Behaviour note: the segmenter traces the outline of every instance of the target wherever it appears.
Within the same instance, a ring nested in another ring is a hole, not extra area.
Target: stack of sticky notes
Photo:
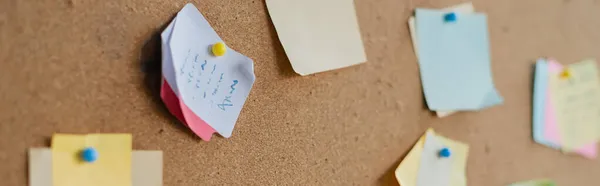
[[[416,55],[418,59],[423,89],[427,104],[430,110],[437,112],[438,116],[443,117],[457,111],[468,111],[479,110],[503,103],[503,99],[495,88],[492,78],[490,52],[486,15],[482,13],[475,13],[472,3],[466,3],[440,10],[426,9],[416,9],[416,15],[409,19],[409,25]]]
[[[243,106],[249,94],[255,80],[253,61],[249,58],[229,48],[217,34],[200,12],[193,4],[187,4],[161,34],[162,48],[162,72],[163,78],[160,95],[167,108],[174,115],[197,135],[205,141],[209,141],[215,131],[226,138],[230,137]]]
[[[295,72],[301,75],[307,75],[346,67],[366,62],[366,57],[360,33],[354,4],[353,0],[266,0],[268,11],[275,28],[280,41],[291,64]]]
[[[539,59],[536,64],[535,69],[535,73],[533,97],[533,137],[536,142],[552,148],[559,149],[565,152],[573,152],[591,159],[597,156],[597,148],[596,144],[599,138],[600,124],[600,82],[598,78],[598,70],[595,60],[586,60],[563,67],[560,63],[552,59]]]
[[[29,152],[29,182],[31,186],[104,186],[108,185],[115,186],[162,186],[162,151],[132,151],[132,139],[131,134],[95,134],[83,135],[55,134],[52,139],[52,148],[32,148]]]
[[[401,186],[407,186],[466,186],[467,182],[465,172],[469,146],[463,143],[452,140],[436,134],[432,129],[428,129],[426,133],[419,140],[408,154],[402,161],[395,172],[396,177]]]

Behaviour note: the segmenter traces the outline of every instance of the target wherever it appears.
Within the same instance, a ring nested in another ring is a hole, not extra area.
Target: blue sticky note
[[[532,122],[533,124],[532,128],[534,141],[543,145],[553,148],[558,149],[559,146],[548,140],[544,136],[544,128],[545,124],[544,117],[545,110],[546,105],[545,105],[549,81],[549,71],[548,62],[544,59],[538,59],[535,66],[535,70],[533,90]]]
[[[460,20],[448,25],[443,18],[448,13],[443,11],[424,9],[416,9],[416,29],[418,45],[418,57],[424,94],[430,110],[477,110],[500,104],[504,101],[494,86],[492,79],[490,54],[486,15],[477,13],[465,14],[460,14]]]

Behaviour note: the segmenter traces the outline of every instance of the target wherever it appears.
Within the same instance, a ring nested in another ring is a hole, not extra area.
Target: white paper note
[[[420,166],[418,171],[417,182],[417,186],[450,186],[451,177],[453,165],[455,161],[452,155],[447,158],[441,158],[438,156],[439,152],[442,148],[447,147],[432,133],[428,131],[425,141],[421,157]],[[449,150],[452,152],[452,149]]]
[[[184,121],[190,128],[194,128],[204,122],[209,125],[221,135],[226,138],[230,137],[241,110],[249,94],[255,80],[253,63],[251,59],[229,48],[224,56],[216,57],[210,51],[210,47],[217,42],[223,42],[207,21],[193,4],[187,4],[178,14],[174,20],[162,34],[162,38],[169,38],[162,46],[167,46],[170,50],[163,50],[163,76],[183,104],[182,108],[189,109],[203,121]],[[198,134],[203,131],[193,131]]]

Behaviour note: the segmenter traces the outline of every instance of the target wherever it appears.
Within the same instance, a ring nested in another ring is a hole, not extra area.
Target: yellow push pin
[[[226,51],[226,47],[224,43],[222,42],[219,42],[215,43],[212,47],[212,52],[214,56],[221,56],[225,55]]]
[[[571,73],[570,72],[568,69],[564,69],[560,74],[561,79],[567,79],[571,77]]]

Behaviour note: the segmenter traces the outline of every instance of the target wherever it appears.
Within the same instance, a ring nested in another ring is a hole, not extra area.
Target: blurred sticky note
[[[549,86],[549,74],[559,74],[563,68],[559,63],[552,59],[538,59],[535,68],[535,73],[533,94],[533,135],[534,141],[543,145],[550,147],[550,148],[561,149],[562,143],[556,117],[556,109],[552,101],[552,92]],[[597,149],[596,142],[591,142],[575,150],[576,153],[590,159],[593,159],[597,157]]]
[[[132,141],[131,134],[94,134],[84,135],[54,134],[52,140],[52,164],[53,180],[54,186],[79,186],[83,185],[90,186],[104,186],[108,185],[115,186],[129,186],[132,184],[131,173],[131,163]],[[92,163],[83,162],[80,158],[80,151],[88,146],[96,149],[98,153],[98,159]]]
[[[452,166],[455,158],[451,155],[450,157],[446,158],[439,158],[439,151],[446,146],[432,133],[426,133],[426,137],[427,136],[423,145],[423,149],[419,166],[417,180],[417,186],[450,186],[450,182],[452,171]]]
[[[418,57],[423,89],[429,109],[434,111],[461,110],[477,110],[501,104],[503,99],[496,90],[492,79],[490,54],[486,15],[479,13],[458,13],[457,22],[446,23],[443,18],[447,11],[424,9],[416,9],[416,36],[418,43]]]
[[[143,151],[137,150],[132,152],[132,186],[162,186],[163,156],[161,151]],[[53,186],[52,175],[53,177],[52,168],[52,150],[49,148],[31,148],[29,151],[29,180],[30,186]]]
[[[442,10],[449,12],[453,12],[462,13],[466,14],[475,12],[474,11],[474,7],[471,2],[468,2],[445,8]],[[415,29],[415,20],[414,16],[411,16],[408,21],[409,29],[413,45],[413,48],[418,58],[418,42]],[[436,115],[441,118],[452,114],[456,112],[454,111],[448,110],[446,111],[436,111]]]
[[[329,0],[325,1],[319,0],[266,0],[268,11],[276,30],[281,43],[290,61],[295,72],[301,75],[307,75],[320,72],[342,68],[366,62],[366,57],[359,29],[354,3],[352,0]]]
[[[507,186],[556,186],[556,184],[554,181],[548,180],[531,180],[527,181],[524,181],[516,183],[514,183]]]
[[[436,134],[432,129],[428,129],[426,133],[419,140],[413,147],[406,157],[402,161],[395,172],[396,178],[401,186],[419,186],[423,184],[427,184],[426,180],[420,180],[419,177],[422,176],[421,179],[425,179],[429,176],[434,175],[431,173],[442,174],[450,177],[447,179],[443,179],[448,183],[443,183],[441,184],[452,186],[466,186],[466,175],[465,173],[468,154],[468,145],[463,143],[452,140]],[[438,145],[442,145],[447,148],[451,149],[451,156],[447,159],[450,163],[449,167],[444,167],[445,172],[429,172],[427,171],[421,172],[421,168],[425,167],[430,170],[435,168],[435,163],[429,162],[423,163],[423,161],[434,161],[432,156],[437,154],[436,148],[431,149],[432,146],[425,148],[425,141],[431,139]],[[421,175],[423,174],[430,174],[432,175]],[[422,158],[427,155],[426,159]],[[429,153],[426,155],[423,153]]]
[[[598,79],[598,72],[595,60],[586,60],[581,62],[569,65],[558,72],[552,72],[550,76],[550,86],[552,93],[552,103],[555,107],[556,111],[556,118],[562,142],[563,150],[570,152],[590,144],[598,141],[598,134],[600,130],[600,82]],[[569,77],[564,77],[560,74],[565,70],[571,71]]]
[[[208,22],[193,4],[188,3],[161,34],[163,59],[162,60],[162,68],[163,80],[161,90],[161,98],[171,113],[186,125],[197,135],[207,142],[215,132],[226,138],[230,137],[241,111],[255,80],[253,61],[249,58],[228,47],[224,56],[215,57],[208,49],[214,44],[223,41],[213,29]]]
[[[549,103],[550,98],[547,96],[551,93],[549,90],[548,85],[548,81],[550,66],[549,62],[545,59],[538,59],[535,65],[534,85],[533,92],[533,103],[532,110],[533,130],[532,128],[534,141],[549,147],[559,149],[559,141],[554,141],[548,138],[549,134],[544,133],[548,127],[551,127],[551,122],[554,122],[554,119],[550,119],[554,117],[552,104]],[[551,116],[550,118],[547,116]]]

